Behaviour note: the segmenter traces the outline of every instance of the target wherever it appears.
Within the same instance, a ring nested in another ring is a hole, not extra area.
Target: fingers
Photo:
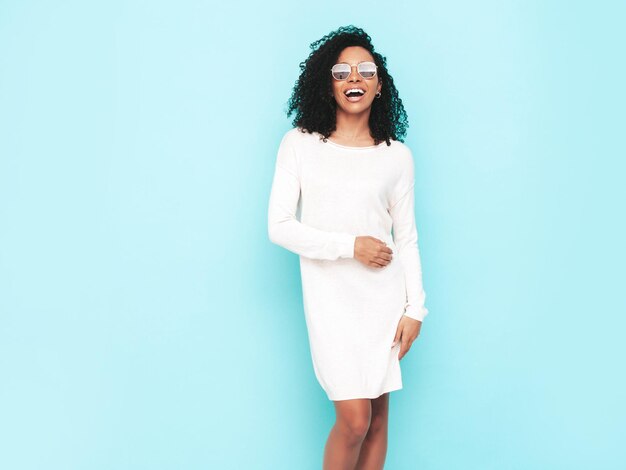
[[[378,247],[379,251],[382,253],[392,254],[393,252],[393,250],[387,246],[388,245],[384,242],[381,242]]]
[[[398,355],[398,359],[401,360],[406,354],[410,349],[416,337],[412,337],[408,332],[409,330],[404,330],[404,326],[401,321],[398,325],[392,346],[393,349],[399,340],[401,346]]]
[[[391,250],[385,247],[384,248],[388,251],[381,251],[375,255],[371,260],[381,266],[385,266],[391,262],[393,258],[392,253],[391,255]]]
[[[410,349],[412,344],[412,340],[403,338],[402,341],[399,355],[399,359],[401,359]]]
[[[382,267],[386,266],[390,263],[392,258],[390,257],[388,258],[376,255],[370,260],[370,265],[373,266],[378,267]]]
[[[384,263],[379,259],[375,259],[368,262],[368,264],[369,266],[377,268],[381,268],[386,266],[386,263],[382,264]]]
[[[389,262],[380,258],[375,258],[371,260],[371,266],[378,267],[386,267]]]
[[[401,329],[400,325],[398,325],[391,347],[391,348],[395,347],[395,346],[400,339],[401,337],[401,333],[402,329]]]
[[[379,242],[379,250],[386,253],[391,254],[394,252],[387,246],[386,242],[383,241],[374,237],[371,237],[375,240]]]
[[[385,241],[369,236],[364,236],[362,237],[358,237],[359,247],[359,253],[357,257],[356,254],[357,250],[355,248],[355,257],[368,266],[376,268],[381,268],[386,266],[393,260],[393,250],[387,246]],[[361,243],[367,240],[368,245],[361,246]]]

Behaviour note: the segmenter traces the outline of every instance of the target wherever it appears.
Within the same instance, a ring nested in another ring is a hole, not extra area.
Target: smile
[[[344,93],[344,96],[345,94],[347,100],[351,102],[357,102],[361,100],[365,94],[365,90],[364,90],[360,88],[355,87],[347,89]]]

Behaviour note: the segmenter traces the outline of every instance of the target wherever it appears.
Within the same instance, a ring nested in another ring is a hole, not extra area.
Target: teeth
[[[362,96],[365,92],[361,89],[355,88],[353,88],[345,91],[345,94],[347,94],[351,92],[357,92],[361,94]]]

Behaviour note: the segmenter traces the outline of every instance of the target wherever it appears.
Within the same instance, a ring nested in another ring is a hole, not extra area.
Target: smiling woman
[[[408,119],[392,77],[388,71],[385,57],[374,50],[370,37],[362,29],[346,25],[310,44],[312,51],[306,61],[300,63],[301,72],[288,102],[287,115],[295,114],[293,124],[311,132],[317,131],[324,137],[349,145],[377,144],[385,140],[389,146],[391,139],[403,141],[408,125]],[[361,98],[349,98],[343,93],[351,88],[357,88],[365,92]]]
[[[314,50],[301,66],[302,72],[294,88],[288,113],[296,112],[295,127],[285,133],[279,146],[268,210],[268,232],[270,240],[300,256],[304,307],[314,371],[319,383],[335,405],[337,420],[328,438],[324,460],[324,468],[362,468],[383,468],[386,449],[389,392],[403,388],[400,361],[420,333],[422,322],[427,315],[414,212],[414,172],[412,151],[400,140],[406,131],[406,115],[382,55],[375,52],[369,37],[363,30],[350,26],[334,32],[311,45]],[[301,202],[300,220],[295,216]]]

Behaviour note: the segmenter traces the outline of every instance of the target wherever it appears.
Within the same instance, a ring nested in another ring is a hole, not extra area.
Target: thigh
[[[372,414],[370,422],[370,431],[374,432],[381,429],[385,429],[388,423],[389,407],[389,393],[386,393],[375,399],[371,400],[372,408]]]
[[[379,397],[371,400],[372,412],[372,417],[387,416],[389,411],[389,400],[390,394],[388,392],[383,394]]]

